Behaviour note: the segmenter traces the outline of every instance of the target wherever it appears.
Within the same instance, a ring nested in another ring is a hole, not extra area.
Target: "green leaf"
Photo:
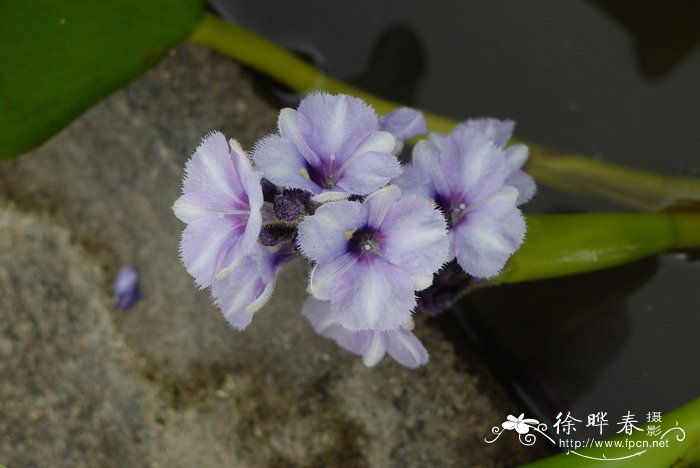
[[[532,215],[527,217],[528,230],[525,241],[521,247],[511,258],[501,274],[491,281],[511,283],[563,276],[612,267],[670,250],[700,249],[700,213],[591,213],[586,214],[552,215]]]
[[[0,160],[29,150],[43,142],[100,99],[150,68],[173,46],[184,40],[194,28],[202,13],[202,0],[4,0],[0,9]]]

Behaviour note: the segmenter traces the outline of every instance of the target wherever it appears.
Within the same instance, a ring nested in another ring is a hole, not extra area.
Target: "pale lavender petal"
[[[435,189],[427,175],[412,164],[410,164],[403,167],[403,172],[391,182],[398,185],[404,195],[413,195],[428,199],[433,199],[435,196]]]
[[[252,319],[254,313],[269,301],[273,293],[279,271],[285,262],[292,257],[292,252],[287,249],[269,249],[258,245],[254,254],[244,258],[236,269],[222,278],[215,281],[212,285],[212,293],[215,303],[221,310],[227,320],[234,328],[242,330],[248,326]]]
[[[529,151],[527,146],[522,144],[516,144],[511,146],[510,146],[504,150],[505,157],[512,168],[517,169],[521,169],[527,160]]]
[[[308,163],[290,141],[278,135],[268,135],[256,144],[253,155],[257,169],[261,171],[265,177],[273,183],[279,186],[302,189],[318,195],[323,189],[311,179],[308,170]]]
[[[400,203],[393,204],[387,213],[382,224],[382,230],[385,246],[382,251],[386,259],[395,264],[400,265],[413,281],[415,290],[423,290],[432,283],[433,273],[440,269],[449,259],[449,241],[447,235],[447,225],[443,214],[428,200],[416,197],[403,197]]]
[[[311,197],[311,201],[321,204],[336,201],[344,200],[350,197],[352,194],[345,191],[324,191],[319,194]]]
[[[176,216],[186,223],[202,217],[233,213],[246,214],[251,210],[259,210],[262,205],[262,192],[259,175],[255,174],[245,154],[237,143],[234,149],[230,147],[223,134],[215,132],[205,137],[186,164],[183,186],[183,195],[175,202],[174,209]]]
[[[480,118],[476,119],[470,119],[465,122],[460,124],[455,128],[465,128],[474,130],[486,134],[494,143],[498,147],[503,148],[507,142],[511,139],[515,126],[515,122],[511,120],[501,120],[493,118]]]
[[[347,330],[337,323],[332,317],[330,307],[330,302],[326,301],[320,301],[310,297],[305,302],[302,308],[302,313],[310,323],[316,332],[323,336],[331,339],[347,351],[359,355],[363,355],[369,347],[373,337],[374,332],[370,330],[355,332]]]
[[[195,220],[189,224],[183,232],[180,247],[181,258],[187,270],[194,278],[196,284],[203,288],[210,285],[223,268],[225,258],[230,250],[240,254],[244,254],[240,241],[246,228],[229,218],[215,218],[209,217]]]
[[[374,131],[366,139],[361,142],[349,156],[348,159],[350,159],[354,156],[364,153],[372,152],[373,153],[391,153],[395,145],[396,140],[391,133],[384,131]]]
[[[299,131],[316,155],[335,155],[340,161],[354,151],[357,146],[373,131],[379,130],[377,118],[373,109],[360,99],[346,95],[332,95],[325,93],[313,93],[302,100],[298,108],[297,114]]]
[[[366,214],[359,202],[347,201],[343,200],[327,203],[317,208],[314,215],[305,217],[299,225],[297,242],[301,250],[307,258],[316,262],[329,262],[346,252],[348,239],[347,234],[362,226],[366,220]]]
[[[251,254],[256,248],[257,244],[257,240],[261,231],[262,223],[262,215],[259,209],[251,212],[248,218],[242,235],[236,230],[232,230],[231,234],[236,236],[232,245],[225,253],[220,266],[220,270],[216,275],[223,275],[235,268],[244,256]],[[237,219],[231,218],[231,222],[236,221],[240,223],[242,219]]]
[[[426,121],[422,113],[414,109],[406,107],[403,107],[380,117],[379,122],[380,128],[393,134],[397,140],[406,140],[415,136],[427,133]]]
[[[278,119],[278,130],[280,135],[285,139],[289,140],[300,155],[308,162],[313,165],[319,165],[320,161],[318,157],[310,147],[302,135],[298,125],[298,115],[296,110],[287,108],[281,110]]]
[[[382,332],[374,332],[374,334],[368,348],[365,352],[362,357],[363,363],[368,367],[373,367],[380,362],[386,353],[386,349],[384,343],[384,336]]]
[[[413,166],[425,176],[431,183],[437,193],[443,196],[448,196],[451,192],[451,188],[450,181],[442,168],[446,168],[448,172],[457,172],[458,155],[455,155],[449,159],[444,158],[439,147],[433,143],[427,140],[421,140],[414,146],[412,155],[413,161]]]
[[[397,186],[393,185],[385,187],[374,192],[367,197],[364,202],[364,207],[367,211],[367,225],[373,228],[379,228],[383,221],[386,214],[390,208],[401,196],[401,191]]]
[[[520,170],[516,170],[506,179],[505,184],[513,187],[519,191],[518,196],[516,201],[516,205],[519,206],[530,200],[535,194],[537,190],[536,184],[532,176]]]
[[[456,130],[448,135],[443,144],[440,161],[443,174],[449,186],[453,188],[460,188],[459,192],[463,195],[472,203],[487,197],[497,192],[501,187],[505,179],[510,174],[511,169],[503,153],[485,134],[464,128]]]
[[[436,147],[441,148],[447,135],[446,133],[440,132],[430,132],[428,135],[427,140],[431,143],[435,145]]]
[[[520,211],[515,206],[517,191],[511,187],[505,185],[497,194],[480,203],[467,213],[468,222],[463,223],[454,228],[454,248],[457,259],[461,267],[468,273],[476,277],[485,278],[496,276],[501,270],[510,256],[514,253],[523,242],[526,228],[524,217]]]
[[[416,304],[416,300],[412,282],[400,268],[376,257],[369,262],[359,262],[354,264],[343,276],[336,287],[331,298],[333,316],[344,328],[355,331],[371,329],[380,331],[394,329],[409,320]]]
[[[246,309],[264,293],[267,285],[260,277],[258,266],[253,257],[246,257],[241,263],[238,268],[223,278],[212,283],[212,294],[214,303],[220,308],[224,316],[230,325],[239,330],[243,330],[252,322],[253,312]]]
[[[358,262],[358,257],[350,253],[346,253],[329,262],[317,263],[314,267],[310,275],[309,288],[310,293],[316,298],[322,300],[330,300],[344,275]]]
[[[505,156],[513,170],[504,183],[517,189],[519,193],[516,203],[518,206],[530,200],[536,192],[536,185],[534,179],[528,174],[521,170],[528,157],[528,147],[522,144],[518,144],[508,147],[505,151]]]
[[[116,298],[116,307],[120,310],[126,310],[133,306],[135,303],[142,299],[142,296],[139,287],[139,272],[132,266],[124,266],[119,271],[114,281],[114,294]]]
[[[402,169],[400,164],[396,157],[390,152],[383,153],[365,152],[353,157],[343,169],[336,184],[336,186],[352,194],[365,195],[387,184],[395,177],[401,174]]]
[[[416,368],[426,364],[429,359],[428,352],[418,338],[411,332],[402,327],[395,330],[383,332],[384,344],[386,350],[393,359],[404,366],[410,368]]]

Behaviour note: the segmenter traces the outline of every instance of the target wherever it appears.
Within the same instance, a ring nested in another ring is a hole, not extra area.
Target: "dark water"
[[[389,98],[454,117],[492,116],[517,120],[516,136],[614,162],[672,174],[700,176],[700,2],[550,0],[541,2],[503,1],[490,2],[397,0],[377,2],[362,0],[352,2],[215,0],[214,5],[228,18],[308,57],[331,74]],[[700,367],[697,346],[700,329],[700,264],[669,255],[605,271],[561,279],[479,291],[463,301],[454,311],[473,345],[478,347],[532,415],[550,424],[560,410],[584,420],[589,412],[608,411],[612,434],[621,415],[630,409],[642,423],[647,412],[666,412],[700,395]],[[544,187],[524,211],[532,213],[563,212],[616,209],[611,203],[577,197]]]

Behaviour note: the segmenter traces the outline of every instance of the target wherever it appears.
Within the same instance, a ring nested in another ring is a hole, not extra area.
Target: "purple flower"
[[[506,147],[507,142],[511,139],[515,126],[515,122],[511,120],[500,120],[492,118],[469,119],[454,129],[470,129],[484,133],[489,136],[496,146],[504,150],[504,154],[510,165],[512,170],[504,183],[517,189],[519,193],[516,203],[518,206],[530,200],[536,192],[536,185],[534,179],[522,169],[528,157],[528,149],[526,145],[516,144]],[[429,137],[432,142],[440,146],[445,137],[443,134],[433,133]]]
[[[394,330],[378,331],[371,330],[357,331],[349,331],[335,321],[334,316],[331,311],[331,304],[326,301],[320,301],[311,297],[303,304],[302,313],[309,321],[317,333],[331,339],[348,351],[363,357],[364,364],[371,367],[377,364],[382,358],[386,352],[395,360],[404,366],[411,368],[417,368],[427,363],[429,358],[426,350],[418,338],[410,331],[402,326]]]
[[[447,218],[452,258],[456,257],[461,267],[472,276],[487,278],[498,274],[509,257],[522,243],[526,228],[524,218],[516,206],[518,190],[506,184],[506,179],[514,172],[503,151],[488,134],[469,127],[460,127],[438,141],[434,139],[421,141],[413,149],[413,166],[408,168],[397,182],[405,191],[435,200]]]
[[[396,154],[400,153],[403,147],[404,141],[415,136],[427,133],[426,121],[422,113],[414,109],[406,107],[402,107],[380,117],[379,121],[380,129],[390,133],[396,138],[396,145],[393,152]]]
[[[257,143],[254,153],[256,165],[271,182],[279,186],[302,189],[312,193],[315,201],[322,202],[345,198],[351,194],[365,195],[383,186],[401,172],[400,164],[392,152],[396,139],[388,132],[380,131],[376,115],[372,108],[359,99],[345,95],[331,95],[324,93],[314,93],[303,99],[297,110],[286,108],[281,111],[278,120],[278,134],[269,135]]]
[[[114,282],[114,294],[116,298],[116,307],[120,310],[124,311],[130,308],[137,302],[143,298],[139,288],[139,274],[133,266],[124,266],[118,272]]]
[[[215,304],[221,309],[224,316],[231,326],[239,330],[243,330],[250,324],[254,313],[267,303],[272,295],[278,274],[281,268],[293,255],[292,251],[288,248],[267,248],[259,245],[253,254],[244,258],[236,269],[222,278],[215,281],[212,285],[212,294]]]
[[[307,216],[299,225],[298,244],[303,254],[315,263],[310,280],[310,291],[316,299],[330,301],[333,320],[349,330],[392,330],[409,321],[416,302],[414,291],[425,289],[432,283],[433,275],[448,259],[448,242],[444,217],[429,200],[416,197],[402,197],[397,186],[389,186],[372,193],[362,203],[346,200],[333,202],[320,206],[312,216]]]
[[[211,284],[216,277],[234,269],[255,247],[262,223],[261,210],[263,198],[259,174],[255,173],[245,153],[235,140],[231,140],[231,147],[221,132],[214,132],[205,137],[186,165],[186,173],[181,196],[175,203],[173,208],[176,216],[187,224],[182,236],[180,247],[183,263],[201,288]]]

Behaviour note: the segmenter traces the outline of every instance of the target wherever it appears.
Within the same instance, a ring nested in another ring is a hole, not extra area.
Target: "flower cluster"
[[[175,214],[187,225],[182,236],[180,257],[199,287],[211,287],[213,298],[230,324],[241,331],[249,325],[254,314],[271,297],[280,268],[299,252],[312,264],[309,287],[310,295],[301,310],[314,329],[360,357],[368,367],[375,364],[387,353],[404,366],[415,368],[428,362],[428,353],[412,331],[418,292],[430,287],[439,271],[455,257],[462,270],[474,278],[488,278],[497,275],[525,237],[525,221],[518,207],[535,193],[534,181],[521,170],[528,153],[524,145],[505,146],[513,131],[514,122],[485,119],[467,121],[448,134],[431,134],[413,147],[413,163],[403,168],[396,156],[407,139],[427,133],[423,114],[405,107],[378,118],[371,106],[352,96],[315,93],[304,99],[297,109],[283,109],[278,116],[278,133],[266,136],[256,144],[251,161],[239,144],[217,132],[207,135],[187,163],[182,195],[174,205]]]

